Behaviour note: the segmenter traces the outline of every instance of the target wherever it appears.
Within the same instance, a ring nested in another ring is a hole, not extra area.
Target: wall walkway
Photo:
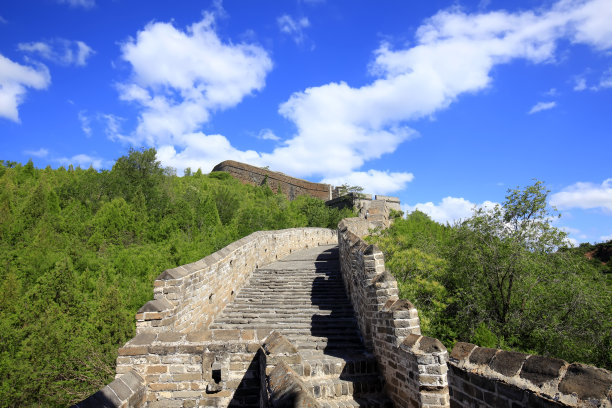
[[[164,271],[155,282],[154,299],[143,306],[137,314],[137,335],[119,350],[116,380],[77,406],[82,407],[334,407],[544,407],[612,407],[612,372],[556,359],[478,347],[467,343],[458,343],[450,354],[438,340],[421,335],[417,310],[410,302],[398,299],[397,281],[385,270],[383,252],[362,240],[371,224],[366,218],[343,219],[337,231],[318,228],[304,228],[254,233],[195,263]]]

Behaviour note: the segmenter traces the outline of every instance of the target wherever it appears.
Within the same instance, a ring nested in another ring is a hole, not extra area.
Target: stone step
[[[382,393],[383,381],[379,375],[375,357],[364,348],[352,305],[346,295],[345,288],[339,269],[337,246],[326,246],[297,251],[283,259],[255,270],[249,281],[238,293],[234,299],[215,320],[210,329],[254,329],[277,330],[288,338],[291,343],[297,347],[301,356],[304,369],[303,379],[322,406],[327,408],[370,407],[388,408],[393,406]],[[243,384],[243,389],[237,395],[246,397],[252,386]]]
[[[210,329],[264,329],[280,331],[284,333],[289,330],[293,330],[298,329],[305,332],[324,337],[329,336],[333,336],[334,333],[342,334],[347,333],[353,336],[358,334],[356,325],[350,324],[342,325],[332,324],[326,327],[314,327],[308,322],[301,323],[291,322],[277,322],[273,323],[269,322],[229,322],[221,321],[211,325]]]
[[[373,355],[368,353],[339,356],[335,356],[324,354],[320,352],[314,352],[310,353],[302,350],[301,355],[303,359],[304,371],[304,377],[314,376],[335,375],[339,376],[344,375],[371,374],[378,374],[378,370],[376,360]]]
[[[275,310],[291,312],[292,311],[301,310],[315,314],[321,311],[327,311],[331,310],[340,312],[344,311],[353,310],[351,306],[347,304],[298,304],[288,303],[288,301],[283,302],[275,301],[258,301],[252,300],[250,301],[243,301],[232,304],[226,307],[226,310],[231,311],[241,311],[243,310],[247,312],[250,310],[262,311],[269,310]]]
[[[339,319],[349,319],[354,322],[353,314],[346,311],[341,312],[326,310],[319,310],[315,312],[289,313],[275,313],[271,312],[267,309],[263,310],[233,311],[225,313],[214,322],[219,322],[233,320],[271,320],[285,320],[308,321],[313,320],[314,315],[318,319],[325,317],[332,321],[336,321]]]
[[[383,390],[384,383],[378,374],[364,374],[366,375],[347,376],[343,376],[343,378],[339,378],[335,375],[304,378],[304,381],[311,391],[315,398],[336,398],[344,396],[359,396],[363,394],[370,394],[381,393]]]

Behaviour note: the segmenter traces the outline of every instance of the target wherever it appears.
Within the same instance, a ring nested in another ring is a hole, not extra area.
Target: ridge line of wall
[[[397,280],[385,270],[383,253],[376,247],[368,244],[360,237],[367,234],[369,221],[359,218],[350,218],[340,221],[338,228],[338,235],[341,271],[345,288],[353,306],[366,347],[373,352],[385,381],[385,390],[394,403],[396,407],[450,408],[450,401],[447,377],[448,352],[439,340],[420,335],[420,324],[416,308],[409,302],[398,298]]]
[[[604,369],[577,363],[572,364],[560,359],[476,346],[469,343],[456,343],[448,360],[446,349],[437,339],[421,336],[417,310],[408,300],[397,300],[397,280],[384,268],[384,255],[376,246],[368,244],[360,238],[369,233],[367,221],[359,218],[341,220],[338,229],[341,267],[344,283],[354,308],[365,343],[375,354],[386,379],[389,393],[398,407],[428,407],[439,406],[463,408],[479,407],[496,408],[540,407],[545,408],[578,407],[612,408],[612,373]],[[437,387],[435,393],[427,395],[434,383]],[[405,364],[415,356],[417,364]],[[425,362],[434,363],[426,367]]]
[[[331,197],[332,186],[328,184],[316,183],[288,176],[284,174],[242,163],[231,160],[226,160],[216,165],[212,171],[225,171],[241,181],[256,185],[260,185],[267,182],[272,190],[276,190],[279,186],[283,193],[291,200],[295,199],[297,196],[305,194],[328,201]]]

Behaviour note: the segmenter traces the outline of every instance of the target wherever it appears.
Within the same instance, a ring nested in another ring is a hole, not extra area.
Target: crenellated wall
[[[531,355],[523,353],[480,347],[469,343],[457,343],[451,353],[449,365],[450,370],[448,374],[451,392],[451,402],[454,407],[543,407],[610,407],[612,394],[612,373],[606,370],[581,364],[570,364],[561,359]]]
[[[385,389],[397,407],[450,407],[450,402],[447,375],[447,350],[438,340],[420,335],[420,324],[417,311],[410,302],[398,299],[397,281],[385,270],[383,253],[376,247],[368,244],[360,238],[368,232],[368,221],[360,218],[344,219],[339,224],[338,235],[341,270],[345,287],[353,305],[365,345],[374,353],[386,382]]]
[[[341,265],[344,282],[354,307],[365,344],[374,352],[387,382],[387,388],[397,407],[429,407],[448,406],[460,408],[483,407],[489,408],[550,407],[612,407],[612,372],[583,364],[571,364],[559,359],[530,355],[522,353],[479,347],[468,343],[456,343],[448,360],[447,350],[437,339],[421,336],[417,310],[407,300],[397,300],[397,283],[394,277],[385,271],[383,253],[360,238],[369,233],[370,224],[360,217],[341,220],[338,231]]]

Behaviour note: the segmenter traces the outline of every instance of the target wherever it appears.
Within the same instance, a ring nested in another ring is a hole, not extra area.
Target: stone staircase
[[[250,329],[275,330],[286,336],[297,348],[303,360],[304,370],[304,380],[322,407],[393,407],[392,402],[383,394],[384,381],[379,374],[374,356],[364,348],[350,301],[346,295],[339,269],[337,246],[321,246],[296,252],[285,258],[255,271],[249,282],[216,319],[210,329]]]

